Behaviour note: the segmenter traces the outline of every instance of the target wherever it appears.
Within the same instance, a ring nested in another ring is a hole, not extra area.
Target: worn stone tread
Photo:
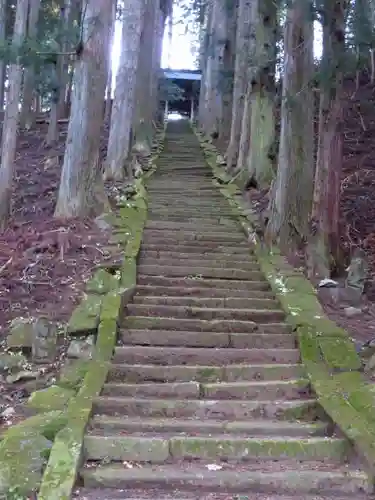
[[[211,320],[234,320],[264,323],[282,321],[286,314],[279,308],[267,309],[263,308],[240,308],[240,309],[221,307],[199,307],[190,305],[186,306],[182,305],[146,304],[131,303],[125,308],[130,316],[145,316],[173,318]]]
[[[201,279],[198,277],[183,277],[151,276],[144,276],[139,272],[137,279],[137,285],[142,286],[146,285],[153,286],[162,286],[185,287],[187,288],[194,287],[214,289],[225,290],[237,290],[246,291],[259,290],[270,291],[270,284],[264,280],[247,282],[239,280],[209,279]]]
[[[97,397],[94,401],[94,411],[100,414],[111,414],[135,416],[179,418],[200,418],[204,419],[209,418],[231,420],[243,420],[247,418],[257,418],[261,417],[265,419],[285,418],[284,414],[293,411],[306,411],[316,406],[316,399],[285,401],[268,401],[264,400],[250,401],[179,399],[170,400],[166,399],[111,397]]]
[[[324,463],[306,461],[304,468],[300,463],[281,461],[272,463],[272,470],[267,469],[264,463],[258,463],[256,468],[252,462],[247,466],[230,468],[227,464],[218,461],[214,464],[224,467],[217,471],[210,471],[207,466],[201,466],[194,464],[160,465],[126,468],[122,464],[83,469],[81,473],[85,486],[90,487],[99,486],[119,488],[150,488],[163,487],[170,491],[177,489],[202,493],[206,491],[220,493],[225,489],[226,493],[246,493],[250,492],[279,494],[298,489],[299,494],[328,494],[326,493],[354,495],[363,494],[368,487],[368,482],[365,474],[347,467]]]
[[[256,309],[265,310],[263,309],[277,310],[279,306],[278,301],[273,299],[255,298],[251,299],[247,298],[234,298],[230,297],[218,298],[201,298],[185,296],[174,297],[162,296],[156,296],[138,295],[136,294],[133,299],[133,304],[153,305],[176,306],[203,308],[207,308],[211,309],[216,308],[247,309],[251,311]]]
[[[156,316],[152,317],[148,316],[127,316],[124,321],[124,327],[130,329],[174,330],[177,331],[202,331],[236,333],[251,333],[255,332],[260,333],[276,333],[278,334],[289,333],[293,330],[289,324],[280,322],[259,323],[252,321],[218,319],[206,320],[177,318],[161,317]]]
[[[203,421],[195,419],[141,418],[118,417],[95,415],[91,421],[90,432],[96,433],[101,432],[105,432],[109,434],[126,432],[159,433],[169,434],[173,432],[190,433],[194,435],[205,434],[216,434],[231,433],[236,435],[240,434],[247,437],[252,436],[268,436],[281,435],[289,437],[324,436],[328,431],[328,424],[320,422],[316,423],[263,420],[252,419],[248,421],[223,421],[211,419]]]
[[[168,265],[145,264],[141,262],[139,266],[139,272],[145,275],[173,277],[191,277],[197,276],[205,278],[233,279],[247,281],[257,280],[259,281],[263,278],[263,274],[259,271],[254,270],[248,271],[240,269],[219,268],[199,266],[181,265],[182,263],[173,267]],[[172,241],[171,246],[175,244]]]
[[[112,363],[109,373],[108,381],[134,382],[184,382],[188,381],[209,382],[213,382],[221,380],[225,381],[268,380],[286,380],[303,376],[304,370],[301,364],[253,364],[249,365],[243,364],[240,365],[236,364],[220,366],[194,365],[163,365],[141,364]]]
[[[120,336],[122,344],[140,345],[182,347],[213,347],[217,348],[222,347],[247,348],[296,348],[296,341],[295,336],[283,333],[279,334],[269,333],[237,333],[215,332],[205,332],[162,330],[130,329],[121,331]]]
[[[147,363],[168,365],[173,364],[187,364],[222,365],[226,363],[255,363],[259,362],[270,363],[298,363],[300,359],[300,354],[298,349],[259,349],[221,348],[212,349],[208,348],[170,347],[158,346],[131,346],[118,346],[115,350],[113,360],[116,363],[122,362],[129,363]]]
[[[253,299],[273,299],[273,293],[265,289],[263,281],[259,283],[259,290],[254,290],[254,282],[252,282],[252,289],[248,290],[225,289],[221,288],[200,287],[196,281],[196,286],[177,286],[137,285],[136,290],[136,296],[166,296],[170,298],[175,297],[193,296],[195,299],[204,298],[221,298],[225,297],[232,298],[244,298],[248,300]]]

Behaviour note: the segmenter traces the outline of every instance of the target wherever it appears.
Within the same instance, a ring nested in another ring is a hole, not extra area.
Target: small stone
[[[50,363],[55,360],[57,349],[57,343],[58,329],[56,325],[44,318],[39,318],[33,322],[32,360],[36,363]]]
[[[40,376],[40,372],[38,371],[28,371],[24,370],[17,373],[8,375],[6,378],[6,382],[9,383],[15,383],[24,380],[31,380],[36,379]]]
[[[344,311],[347,317],[354,317],[362,314],[363,312],[361,308],[352,307],[348,307],[344,309]]]
[[[68,348],[67,355],[70,358],[91,359],[93,351],[94,341],[94,336],[89,336],[84,339],[73,339],[70,343]]]
[[[31,348],[33,339],[33,318],[15,318],[10,325],[10,332],[7,338],[7,346],[10,348]]]
[[[319,288],[327,288],[338,287],[339,285],[339,283],[329,278],[325,278],[320,281],[318,285]]]
[[[364,251],[360,248],[356,248],[353,253],[352,258],[347,270],[348,273],[346,281],[347,285],[358,289],[363,292],[368,273],[369,266],[367,257]]]
[[[112,226],[108,223],[106,219],[105,214],[101,214],[103,215],[100,215],[94,219],[94,222],[99,229],[105,231],[111,230]]]
[[[0,353],[0,372],[5,372],[14,371],[21,368],[27,364],[27,359],[22,354]]]
[[[16,412],[14,408],[15,407],[8,407],[1,413],[1,417],[5,419],[8,418],[9,418],[15,414]]]
[[[91,292],[99,294],[105,294],[112,290],[118,288],[119,284],[120,275],[114,275],[105,270],[106,269],[101,268],[96,271],[94,275],[91,279],[87,284],[86,288],[87,292]]]
[[[32,393],[27,403],[28,407],[35,409],[39,411],[45,411],[60,410],[64,408],[71,397],[74,393],[74,391],[70,389],[60,387],[56,385],[53,385],[49,387]]]
[[[369,359],[367,362],[365,366],[365,371],[368,372],[372,372],[375,368],[375,354],[373,354]]]

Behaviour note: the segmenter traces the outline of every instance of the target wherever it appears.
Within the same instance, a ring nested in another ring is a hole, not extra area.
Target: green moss
[[[94,295],[86,295],[79,305],[76,308],[73,312],[68,324],[68,333],[73,334],[83,334],[90,333],[96,330],[98,324],[102,299],[98,296]]]
[[[74,359],[76,360],[69,360],[62,368],[57,384],[61,387],[76,390],[79,386],[85,375],[87,371],[89,366],[93,362],[90,360]]]
[[[81,461],[82,447],[86,422],[83,418],[82,421],[77,423],[71,427],[64,428],[56,437],[40,487],[38,495],[38,500],[53,500],[57,499],[66,500],[70,500],[76,480]],[[87,414],[87,419],[89,418],[89,414]]]
[[[117,323],[116,319],[108,319],[101,321],[99,326],[98,333],[97,341],[95,347],[95,353],[96,359],[98,358],[102,360],[108,361],[111,359],[113,352],[117,339]]]
[[[136,286],[137,270],[137,265],[136,261],[134,257],[125,257],[121,270],[121,286],[125,288],[131,288]]]
[[[341,459],[346,457],[351,447],[346,439],[327,438],[293,439],[280,440],[264,439],[241,439],[187,438],[172,438],[170,444],[172,456],[176,458],[183,458],[188,457],[210,459],[214,459],[218,457],[237,459],[255,457],[273,457],[278,458],[281,456],[295,458],[328,459],[330,458],[337,459]]]
[[[134,231],[131,237],[130,237],[125,249],[125,256],[128,257],[134,257],[134,258],[138,255],[141,245],[142,240],[143,224],[141,228],[140,226],[137,230],[134,230]]]
[[[74,392],[73,390],[61,387],[57,385],[53,385],[49,387],[32,393],[28,401],[27,402],[27,406],[36,410],[40,412],[48,412],[54,410],[61,410],[66,406],[69,399],[73,396]]]
[[[3,439],[0,444],[0,495],[5,495],[5,498],[11,498],[8,492],[17,492],[21,497],[28,498],[31,492],[36,491],[40,483],[42,472],[45,462],[49,455],[51,445],[51,441],[66,423],[66,419],[63,413],[56,411],[32,417],[14,426],[3,435]]]
[[[86,291],[89,293],[105,294],[114,289],[118,288],[120,279],[118,275],[111,274],[106,270],[101,268],[96,271],[94,275],[86,285]]]
[[[101,311],[100,316],[100,321],[111,320],[117,320],[120,314],[122,306],[122,295],[117,291],[114,291],[107,293],[103,299]]]

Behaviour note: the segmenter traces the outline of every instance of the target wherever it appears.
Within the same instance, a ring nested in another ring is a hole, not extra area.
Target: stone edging
[[[165,125],[155,133],[154,152],[149,161],[150,168],[139,178],[135,180],[133,196],[130,200],[124,195],[117,196],[115,212],[108,213],[104,218],[112,229],[112,237],[109,244],[122,246],[123,262],[113,274],[101,268],[87,285],[86,293],[81,302],[73,312],[68,325],[68,332],[72,335],[81,335],[96,334],[96,340],[91,359],[76,360],[72,366],[61,374],[55,385],[33,393],[28,402],[31,407],[40,413],[12,427],[2,435],[0,446],[0,486],[7,485],[6,498],[23,498],[37,482],[44,459],[49,457],[42,479],[38,495],[39,500],[70,499],[81,462],[84,433],[91,413],[93,400],[101,391],[106,379],[117,338],[118,323],[125,305],[133,296],[136,283],[136,261],[141,242],[143,229],[147,214],[147,195],[144,184],[146,179],[152,175],[156,168],[156,161],[164,146]],[[40,451],[38,465],[31,464],[31,457],[28,453],[28,446],[37,446]],[[0,487],[0,497],[3,492]]]
[[[369,480],[373,483],[375,478],[375,423],[374,410],[375,400],[373,387],[366,381],[362,373],[362,363],[347,332],[338,326],[326,316],[318,300],[316,291],[304,275],[289,264],[277,248],[265,249],[253,228],[254,224],[248,209],[244,205],[240,191],[227,174],[222,164],[221,157],[214,146],[194,127],[192,127],[203,149],[206,160],[213,172],[214,178],[213,182],[228,201],[233,210],[234,216],[238,219],[259,262],[261,268],[287,315],[287,320],[292,326],[297,335],[303,364],[320,405],[354,445],[359,455],[363,457],[368,467]]]

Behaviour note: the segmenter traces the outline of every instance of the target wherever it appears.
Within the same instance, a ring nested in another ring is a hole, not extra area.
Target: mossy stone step
[[[154,264],[150,265],[141,262],[138,268],[138,273],[145,275],[175,277],[192,277],[196,276],[204,278],[241,280],[246,281],[261,281],[264,277],[263,273],[259,271],[244,271],[240,269],[228,269],[199,266],[195,266],[183,263],[177,266],[159,265]]]
[[[199,285],[199,281],[195,280],[195,286],[172,286],[142,285],[138,285],[136,289],[137,296],[148,296],[187,297],[193,297],[197,299],[202,298],[244,298],[245,300],[258,299],[269,299],[273,300],[274,296],[272,291],[267,291],[267,288],[264,282],[257,283],[259,289],[258,290],[254,288],[254,282],[252,282],[252,288],[249,290],[217,288],[201,287]]]
[[[255,438],[247,438],[224,435],[212,437],[192,437],[188,436],[160,437],[155,433],[157,437],[111,435],[107,436],[86,435],[84,441],[84,454],[87,460],[101,460],[106,459],[118,461],[133,461],[155,463],[164,463],[170,459],[194,459],[221,460],[225,459],[242,461],[257,458],[265,460],[272,460],[282,457],[303,460],[315,459],[341,460],[347,458],[351,450],[349,443],[344,439],[322,437],[296,438],[291,437]]]
[[[193,365],[166,365],[138,364],[112,363],[108,376],[108,382],[127,382],[131,383],[154,382],[186,382],[193,381],[202,382],[237,381],[266,380],[271,381],[288,380],[294,378],[298,378],[304,375],[304,370],[301,364],[277,364],[225,365],[221,366]]]
[[[201,241],[233,243],[245,243],[245,236],[239,232],[230,234],[231,233],[224,234],[221,232],[209,231],[211,232],[202,232],[194,231],[196,232],[180,231],[166,230],[161,233],[158,229],[146,229],[143,234],[143,239],[145,242],[153,238],[158,239],[160,238],[168,240],[170,239],[174,240],[187,242],[188,241],[196,242]]]
[[[120,336],[122,344],[139,345],[164,346],[185,347],[216,347],[251,348],[266,348],[270,349],[277,348],[296,348],[296,339],[293,335],[285,334],[255,333],[201,332],[188,331],[184,332],[169,330],[122,330]]]
[[[212,252],[202,253],[198,255],[197,252],[190,252],[166,251],[158,250],[160,251],[151,250],[147,252],[141,250],[140,254],[140,258],[147,258],[151,260],[164,259],[169,261],[175,259],[181,261],[187,261],[187,262],[199,260],[201,263],[214,261],[226,267],[237,267],[241,268],[249,264],[258,264],[258,260],[249,251],[244,253],[243,255],[235,254],[225,254],[217,252],[216,253]]]
[[[153,251],[160,252],[167,252],[171,250],[171,247],[176,252],[197,254],[202,255],[209,255],[216,259],[216,255],[220,256],[230,257],[235,256],[241,259],[246,259],[251,253],[251,249],[247,246],[229,246],[216,243],[210,243],[206,242],[198,245],[190,243],[181,243],[172,247],[165,243],[161,244],[142,242],[141,248],[141,252]]]
[[[120,417],[103,416],[99,415],[93,417],[90,424],[90,433],[127,434],[131,432],[154,433],[185,433],[197,436],[205,434],[226,434],[231,433],[235,435],[241,434],[247,437],[252,436],[277,436],[294,437],[325,436],[327,433],[328,424],[320,423],[309,423],[265,420],[235,421],[205,420],[205,421],[189,419],[185,420],[181,419],[154,418],[144,419],[135,419]]]
[[[291,400],[306,397],[309,391],[307,381],[299,380],[289,380],[287,381],[255,381],[204,383],[193,382],[153,383],[106,383],[100,396],[123,397],[166,398],[216,399],[251,400],[263,398],[270,400]]]
[[[277,300],[266,298],[237,298],[233,297],[211,298],[188,296],[171,297],[167,296],[156,296],[138,295],[138,294],[133,297],[133,303],[136,304],[159,305],[174,306],[188,306],[201,308],[205,307],[210,308],[223,308],[246,309],[269,309],[274,310],[278,308],[279,304]]]
[[[135,304],[133,303],[126,306],[127,313],[131,316],[145,316],[173,318],[204,320],[208,321],[217,319],[228,320],[234,320],[254,322],[261,322],[265,323],[282,321],[285,317],[285,312],[278,308],[268,309],[259,309],[255,308],[249,309],[239,309],[220,307],[214,307],[210,308],[206,307],[170,305]]]
[[[194,399],[180,399],[176,400],[143,398],[107,397],[103,396],[94,399],[93,411],[98,414],[107,415],[121,415],[145,417],[188,418],[200,419],[243,420],[254,418],[275,419],[282,419],[291,420],[290,415],[308,415],[317,411],[317,402],[314,400],[272,401],[263,400],[259,401],[206,400]]]
[[[114,363],[130,363],[143,364],[148,363],[166,365],[182,364],[205,365],[211,366],[216,365],[246,363],[269,364],[274,362],[278,364],[289,363],[294,364],[299,362],[300,356],[298,349],[265,349],[209,348],[200,348],[153,346],[123,346],[116,347],[113,359]]]
[[[191,319],[144,316],[133,316],[131,317],[126,317],[124,321],[124,327],[128,329],[174,330],[177,331],[190,331],[205,332],[203,331],[218,332],[249,333],[254,332],[263,333],[263,332],[280,334],[285,333],[289,333],[292,329],[290,325],[282,322],[272,323],[257,323],[249,321],[231,320],[216,319],[212,320]]]
[[[226,224],[223,220],[220,224],[220,220],[217,218],[211,222],[209,221],[205,223],[203,222],[197,224],[189,222],[183,222],[181,223],[173,221],[163,220],[149,220],[146,222],[145,229],[151,229],[161,231],[169,230],[184,231],[186,230],[191,232],[198,231],[200,232],[215,229],[215,232],[222,232],[226,234],[238,234],[240,230],[239,229],[240,225],[235,224],[233,220],[228,220]]]
[[[224,293],[228,290],[235,292],[238,291],[244,292],[259,291],[270,291],[270,284],[265,280],[246,282],[239,280],[205,279],[199,277],[175,277],[153,276],[146,276],[139,273],[137,279],[137,285],[154,287],[159,286],[191,288],[200,288],[220,290],[220,293]]]
[[[352,498],[360,500],[364,492],[371,490],[368,479],[364,473],[345,467],[333,466],[329,468],[322,462],[306,462],[304,469],[297,463],[288,464],[286,460],[279,463],[285,468],[274,467],[275,471],[269,470],[260,463],[255,470],[253,463],[248,466],[242,465],[240,469],[228,467],[226,463],[215,463],[220,470],[210,470],[207,463],[194,463],[162,465],[146,465],[140,468],[126,468],[121,464],[102,465],[96,468],[92,467],[82,470],[81,474],[85,487],[104,487],[128,489],[141,487],[145,489],[163,488],[167,491],[182,490],[187,494],[191,492],[196,496],[198,490],[200,499],[205,492],[220,493],[225,489],[226,494],[239,494],[245,498],[257,494],[267,494],[273,497],[257,497],[262,500],[271,499],[276,500],[280,494],[292,494],[295,500],[336,500],[336,494],[338,500],[340,495],[348,495],[347,499]],[[305,494],[315,495],[310,498],[306,498]]]
[[[234,270],[256,272],[261,272],[259,264],[255,261],[245,261],[239,262],[230,259],[226,260],[218,260],[214,257],[203,259],[195,253],[187,259],[172,256],[165,258],[160,257],[156,258],[149,255],[143,257],[141,256],[139,260],[139,266],[142,266],[173,267],[177,268],[181,266],[188,268],[199,268],[221,270],[233,269]]]

